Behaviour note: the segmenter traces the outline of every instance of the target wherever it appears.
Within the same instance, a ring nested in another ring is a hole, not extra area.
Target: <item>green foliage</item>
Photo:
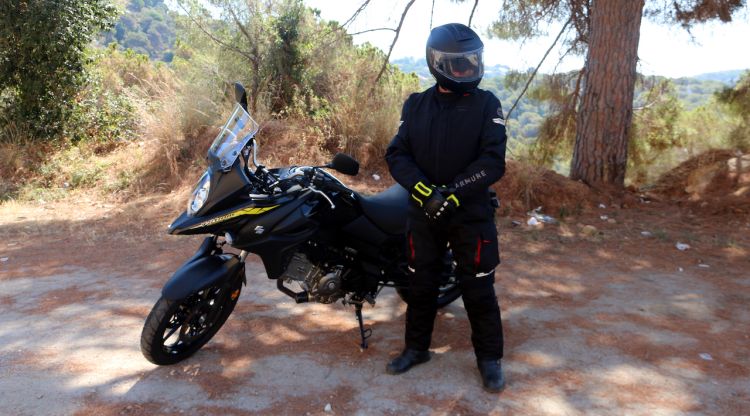
[[[203,66],[203,75],[210,69],[217,90],[223,92],[227,81],[240,79],[248,89],[251,112],[259,119],[278,118],[303,120],[311,134],[322,138],[317,145],[327,151],[342,149],[362,154],[383,150],[395,131],[402,103],[407,94],[419,89],[416,76],[404,74],[392,65],[378,83],[373,83],[385,58],[384,52],[369,45],[355,46],[351,38],[338,23],[321,20],[315,11],[305,6],[301,0],[279,0],[266,2],[250,1],[215,1],[211,4],[221,10],[220,18],[216,19],[196,2],[182,2],[190,14],[177,20],[185,41],[178,44],[174,66],[178,72],[192,73],[189,67]]]
[[[171,62],[173,58],[176,38],[175,29],[175,23],[169,10],[162,0],[129,0],[112,31],[106,33],[103,38],[104,44],[115,43],[126,49],[131,49],[138,53],[148,55],[150,59]]]
[[[642,86],[642,92],[634,99],[634,111],[632,135],[629,141],[628,175],[635,183],[647,183],[656,177],[649,177],[649,173],[654,173],[654,164],[670,165],[667,161],[667,152],[684,144],[682,140],[684,137],[678,132],[678,122],[682,112],[682,107],[677,97],[675,86],[670,80],[652,78],[642,78],[638,81]]]
[[[737,116],[740,120],[737,126],[731,131],[729,139],[730,143],[735,147],[745,151],[750,151],[750,70],[741,77],[736,86],[732,88],[726,88],[717,93],[716,97],[721,102],[727,105],[730,111]]]
[[[86,79],[85,65],[88,60],[84,49],[101,30],[108,28],[114,15],[114,9],[106,0],[62,0],[53,2],[38,0],[14,0],[3,2],[0,6],[0,122],[1,140],[8,140],[7,133],[9,128],[21,129],[38,138],[51,139],[66,131],[77,104],[75,98]]]
[[[503,1],[498,19],[492,24],[489,30],[490,35],[507,40],[524,40],[548,34],[542,28],[546,27],[555,22],[570,22],[568,29],[575,34],[565,39],[569,53],[581,54],[585,53],[590,21],[589,11],[591,4],[590,0],[524,0],[522,1]]]
[[[113,47],[92,52],[91,60],[86,69],[89,80],[77,96],[75,106],[71,115],[69,134],[73,142],[84,140],[96,141],[103,145],[114,145],[119,142],[128,141],[135,137],[137,124],[135,108],[137,104],[132,96],[118,84],[124,76],[133,77],[139,72],[135,68],[142,65],[149,65],[147,57],[130,52],[123,53],[119,52]],[[127,75],[118,72],[129,71]]]
[[[688,29],[694,24],[715,20],[727,22],[744,6],[744,0],[714,0],[710,1],[680,0],[665,2],[632,3],[633,8],[622,13],[591,13],[598,8],[595,0],[519,0],[502,2],[500,15],[489,32],[503,39],[524,40],[544,34],[538,29],[554,23],[563,24],[560,35],[567,53],[581,54],[591,52],[588,56],[601,56],[605,43],[591,45],[592,29],[605,34],[607,26],[614,22],[636,22],[642,16],[656,20],[679,24]],[[631,122],[632,107],[629,102],[617,104],[588,104],[600,102],[596,88],[615,86],[615,94],[621,97],[632,93],[635,82],[634,74],[628,74],[622,79],[612,82],[624,74],[604,71],[601,66],[590,66],[587,58],[584,83],[590,87],[582,90],[583,97],[580,101],[585,107],[578,108],[577,88],[572,105],[565,106],[579,119],[590,116],[600,121],[609,114],[616,113],[616,117],[611,117],[609,127],[618,137],[606,137],[595,134],[588,130],[577,132],[575,140],[576,150],[572,177],[592,185],[598,183],[623,187],[626,170],[624,164],[619,162],[628,158],[627,146],[629,137],[624,137]],[[610,58],[619,68],[635,67],[636,54],[611,54]],[[638,34],[630,32],[630,36],[618,38],[634,49],[638,46]],[[557,111],[566,120],[556,120],[556,124],[565,123],[568,118],[566,112]],[[586,157],[580,157],[585,152],[578,152],[587,147]],[[597,47],[598,51],[589,51],[589,47]],[[548,164],[549,158],[544,157],[543,162]],[[646,129],[658,127],[650,124]]]

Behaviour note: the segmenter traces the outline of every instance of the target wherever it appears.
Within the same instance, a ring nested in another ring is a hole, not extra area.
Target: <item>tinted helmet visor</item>
[[[437,72],[449,79],[458,82],[472,82],[481,79],[484,73],[483,61],[482,57],[483,53],[483,47],[472,51],[456,53],[441,52],[432,48],[428,48],[428,64]]]

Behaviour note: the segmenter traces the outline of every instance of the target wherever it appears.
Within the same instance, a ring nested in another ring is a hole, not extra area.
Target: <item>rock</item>
[[[326,404],[326,405],[324,409],[325,412],[330,413],[332,411],[332,407],[330,403]]]
[[[641,234],[642,236],[647,237],[651,237],[654,235],[649,231],[642,231]]]
[[[606,221],[611,224],[616,224],[617,222],[614,218],[610,218]]]
[[[740,157],[731,158],[727,160],[727,168],[730,173],[744,172],[750,169],[750,154],[747,154]]]
[[[585,225],[582,230],[583,234],[589,236],[594,236],[598,233],[598,229],[594,226],[590,225]]]
[[[675,246],[677,249],[681,251],[685,251],[691,248],[690,245],[684,243],[678,242],[677,242]]]

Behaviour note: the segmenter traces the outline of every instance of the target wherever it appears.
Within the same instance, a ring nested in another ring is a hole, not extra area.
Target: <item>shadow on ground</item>
[[[153,414],[157,413],[244,414],[322,414],[329,403],[333,414],[710,414],[741,415],[750,405],[750,341],[744,329],[750,327],[750,282],[741,227],[705,230],[679,216],[666,218],[658,212],[620,212],[617,225],[600,226],[600,234],[587,237],[550,227],[543,230],[503,229],[503,263],[498,270],[496,287],[502,307],[506,341],[505,369],[510,384],[502,396],[487,394],[479,387],[464,309],[459,301],[440,312],[433,343],[434,360],[398,377],[384,374],[384,364],[402,348],[404,304],[387,288],[375,308],[365,308],[366,323],[374,330],[370,348],[361,352],[353,310],[339,305],[295,304],[266,279],[257,260],[248,265],[248,284],[234,313],[215,339],[189,360],[170,367],[155,367],[141,357],[138,341],[142,324],[164,281],[197,246],[199,238],[168,237],[146,230],[141,234],[123,231],[122,218],[75,220],[14,219],[3,223],[0,274],[0,414]],[[681,239],[690,238],[691,251],[678,252],[671,237],[640,238],[645,227]],[[716,238],[729,234],[731,243]]]

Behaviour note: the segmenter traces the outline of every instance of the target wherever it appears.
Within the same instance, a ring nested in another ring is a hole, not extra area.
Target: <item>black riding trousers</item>
[[[437,309],[437,302],[444,255],[449,245],[457,265],[456,272],[462,292],[463,301],[470,322],[472,333],[471,338],[477,360],[501,359],[503,355],[503,337],[500,311],[494,288],[494,270],[499,262],[497,234],[493,220],[479,222],[437,223],[430,222],[422,215],[410,215],[409,222],[408,244],[410,267],[413,271],[410,280],[410,296],[407,310],[405,339],[407,348],[423,351],[429,350]]]

